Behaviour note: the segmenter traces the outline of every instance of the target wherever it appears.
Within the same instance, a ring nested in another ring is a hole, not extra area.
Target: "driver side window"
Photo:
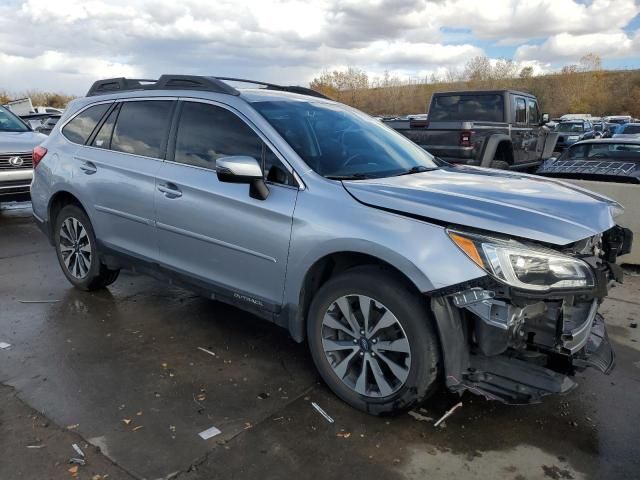
[[[296,185],[293,177],[267,145],[262,140],[243,120],[229,110],[210,104],[198,102],[184,102],[181,111],[175,141],[174,162],[215,170],[217,158],[240,155],[253,157],[260,163],[267,181],[288,185]]]

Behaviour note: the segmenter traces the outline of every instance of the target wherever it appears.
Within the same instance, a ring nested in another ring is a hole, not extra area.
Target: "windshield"
[[[307,164],[315,172],[326,177],[345,178],[376,178],[423,171],[437,167],[433,157],[420,147],[372,117],[340,104],[308,101],[257,101],[251,103],[278,132]]]
[[[562,122],[564,123],[560,123],[557,127],[557,131],[562,132],[571,132],[580,133],[584,131],[584,128],[583,123],[574,123]]]
[[[436,122],[441,121],[478,121],[503,122],[503,102],[502,95],[492,94],[478,94],[476,95],[437,95],[433,97],[429,112],[430,121]]]
[[[29,130],[27,126],[14,114],[4,107],[0,106],[0,131],[5,132],[24,132]]]
[[[631,125],[627,124],[620,127],[617,133],[624,134],[636,134],[640,133],[640,125]]]
[[[614,143],[587,143],[576,145],[569,149],[567,158],[572,159],[597,160],[615,160],[640,161],[640,143],[636,144],[626,143]]]

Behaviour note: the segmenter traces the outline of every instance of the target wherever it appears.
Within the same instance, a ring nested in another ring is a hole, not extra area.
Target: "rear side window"
[[[479,94],[477,95],[438,95],[433,98],[429,114],[429,121],[478,121],[503,122],[503,100],[502,95],[494,94]]]
[[[526,122],[526,109],[525,100],[522,98],[516,98],[516,107],[515,111],[516,115],[515,122],[521,124],[527,123]]]
[[[112,134],[116,119],[119,108],[117,107],[112,110],[96,135],[93,141],[92,146],[100,148],[109,149],[111,141]]]
[[[62,130],[65,137],[71,142],[79,144],[84,144],[89,137],[100,120],[109,108],[111,104],[106,103],[93,106],[86,109],[71,120]]]
[[[123,103],[114,128],[111,143],[111,149],[116,151],[150,157],[159,158],[163,156],[167,133],[171,117],[172,107],[174,102],[162,100],[150,101],[132,101]]]

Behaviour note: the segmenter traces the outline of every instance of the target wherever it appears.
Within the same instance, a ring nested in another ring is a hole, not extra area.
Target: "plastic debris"
[[[122,420],[125,425],[129,425],[132,421],[131,419],[126,418],[122,419]]]
[[[74,477],[76,477],[78,474],[78,466],[76,465],[68,469],[68,472]]]
[[[342,437],[340,438],[348,439],[351,435],[351,433],[349,432],[341,431],[336,434],[337,437]]]
[[[423,415],[413,410],[409,411],[408,414],[416,420],[418,421],[431,422],[434,420],[432,417]]]
[[[433,426],[438,427],[444,420],[450,416],[459,408],[463,406],[462,402],[460,402],[457,404],[445,413]]]
[[[85,455],[84,453],[76,443],[72,444],[72,448],[82,457],[85,457]]]
[[[216,355],[215,353],[209,350],[202,347],[197,347],[197,349],[206,353],[210,355],[215,357]]]
[[[83,458],[77,458],[73,457],[75,458],[70,458],[69,462],[70,464],[74,464],[84,466],[86,465],[86,460]]]
[[[11,346],[11,344],[4,342],[0,342],[0,349],[9,349]]]
[[[140,425],[135,427],[131,430],[134,432],[139,430],[145,427],[142,426],[144,425]]]
[[[44,445],[27,445],[26,448],[31,449],[38,449],[43,448],[46,446]]]
[[[79,424],[72,424],[74,425],[69,425],[65,428],[68,430],[74,430],[78,428],[79,426]]]
[[[637,322],[631,322],[630,324],[630,328],[637,328],[638,325]]]
[[[265,392],[258,394],[257,398],[262,400],[266,399],[270,397],[270,394]]]
[[[334,423],[334,419],[327,414],[317,403],[313,402],[311,404],[315,410],[319,413],[330,423]]]
[[[222,433],[219,429],[214,426],[203,431],[198,434],[203,440],[206,440],[216,436]]]

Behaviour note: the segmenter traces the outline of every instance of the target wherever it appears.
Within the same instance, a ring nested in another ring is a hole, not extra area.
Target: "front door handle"
[[[157,189],[161,192],[168,198],[178,198],[182,196],[182,192],[180,190],[175,184],[171,183],[161,183],[157,185]]]
[[[89,175],[93,174],[97,172],[97,168],[96,167],[92,162],[88,161],[81,161],[80,167],[79,167],[85,174]]]

